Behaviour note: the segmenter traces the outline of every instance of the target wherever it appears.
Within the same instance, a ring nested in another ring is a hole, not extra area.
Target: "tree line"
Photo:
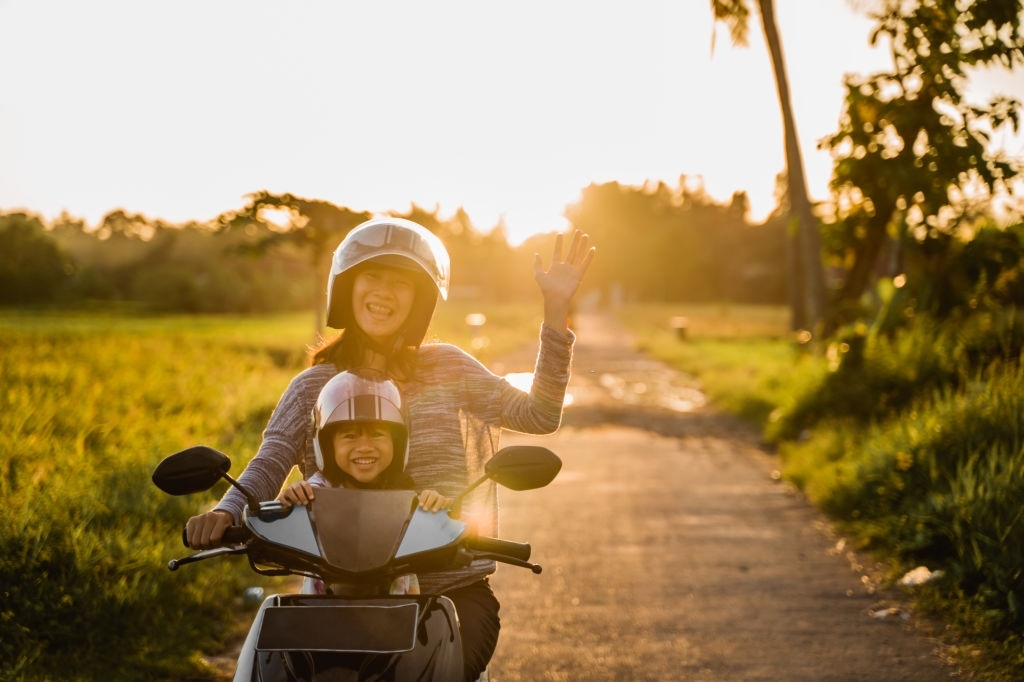
[[[206,223],[172,224],[119,210],[111,211],[94,227],[65,214],[50,222],[26,212],[0,213],[0,304],[15,306],[121,306],[149,313],[265,313],[322,309],[331,253],[347,232],[371,215],[324,201],[262,191],[249,196],[245,204]],[[590,185],[564,213],[572,227],[590,234],[600,250],[580,296],[607,305],[631,302],[718,302],[787,304],[791,286],[786,237],[791,223],[781,207],[763,223],[750,222],[746,195],[739,191],[727,202],[717,202],[683,176],[675,188],[662,183],[632,186],[612,182]],[[930,230],[920,242],[912,235],[890,240],[891,256],[899,255],[899,276],[895,280],[876,272],[879,285],[845,298],[839,296],[850,269],[843,264],[860,239],[844,220],[823,224],[823,256],[831,281],[833,321],[837,328],[879,316],[886,291],[897,282],[902,307],[883,311],[890,326],[924,312],[943,317],[979,304],[1009,306],[1024,303],[1024,226],[1003,224],[981,212],[972,221],[959,223],[956,230]],[[535,252],[548,259],[551,235],[538,235],[517,246],[510,245],[501,226],[481,232],[463,210],[448,218],[415,206],[393,214],[418,221],[439,235],[452,253],[454,297],[506,302],[535,295],[530,266]]]
[[[0,302],[9,305],[128,305],[151,313],[253,313],[308,310],[321,306],[332,251],[348,231],[372,215],[324,201],[262,191],[250,195],[242,208],[226,211],[209,223],[173,224],[120,210],[111,211],[94,228],[67,214],[49,222],[25,211],[0,214]],[[785,271],[780,265],[784,221],[775,218],[758,225],[749,220],[745,195],[739,193],[728,203],[718,203],[701,191],[686,190],[683,177],[678,188],[621,185],[615,182],[589,186],[566,214],[572,226],[590,233],[602,252],[587,280],[588,291],[596,300],[717,301],[781,303],[785,300]],[[448,218],[413,205],[409,211],[392,214],[418,221],[440,236],[452,254],[454,296],[507,302],[536,293],[530,274],[534,252],[550,258],[551,235],[538,235],[512,247],[501,226],[481,232],[463,210]]]

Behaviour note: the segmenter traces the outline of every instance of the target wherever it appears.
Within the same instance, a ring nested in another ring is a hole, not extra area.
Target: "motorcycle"
[[[430,512],[419,509],[414,491],[322,488],[310,504],[287,507],[277,500],[260,501],[229,475],[231,460],[218,450],[199,445],[168,456],[153,470],[152,481],[165,493],[182,496],[209,490],[222,479],[241,491],[248,500],[241,525],[228,528],[221,546],[169,561],[168,568],[173,571],[186,564],[223,557],[245,556],[254,572],[267,576],[296,575],[324,582],[326,594],[286,593],[267,596],[257,611],[235,666],[234,682],[351,681],[460,680],[464,671],[458,615],[451,600],[442,595],[389,593],[394,579],[411,574],[465,566],[475,559],[487,559],[540,572],[541,566],[530,563],[531,545],[475,534],[456,514],[467,494],[487,480],[514,491],[545,487],[558,474],[562,461],[546,447],[517,445],[503,448],[486,464],[483,476],[469,485],[454,501],[452,511]]]

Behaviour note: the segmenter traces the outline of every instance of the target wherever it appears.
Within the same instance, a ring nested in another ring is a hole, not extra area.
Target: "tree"
[[[835,200],[834,251],[847,272],[837,295],[837,309],[857,311],[857,303],[879,278],[899,274],[908,249],[927,253],[949,248],[950,237],[970,237],[975,228],[979,204],[987,205],[998,192],[1013,193],[1010,181],[1021,172],[1021,163],[990,147],[993,133],[1006,125],[1017,131],[1022,103],[1012,97],[998,96],[986,104],[967,103],[963,95],[971,67],[994,65],[1012,69],[1024,62],[1024,39],[1021,32],[1021,4],[1002,0],[929,0],[925,2],[881,0],[870,16],[878,22],[871,42],[888,39],[893,56],[893,71],[864,76],[847,76],[845,108],[838,132],[822,142],[835,159],[831,186]]]
[[[827,314],[827,299],[824,281],[820,229],[810,201],[791,99],[781,40],[776,23],[773,0],[758,0],[757,5],[766,42],[772,62],[784,130],[784,139],[788,204],[793,227],[789,237],[791,328],[815,330]],[[751,12],[747,0],[711,0],[714,20],[723,22],[728,26],[733,43],[737,45],[745,45],[747,41],[748,22]]]
[[[38,218],[21,212],[0,216],[0,304],[48,303],[53,301],[60,287],[72,273],[72,264],[53,237],[45,232],[44,226]]]
[[[260,254],[279,245],[292,244],[308,252],[310,266],[318,276],[314,278],[317,288],[314,299],[316,305],[314,329],[316,334],[321,334],[325,327],[326,286],[329,268],[328,256],[347,233],[372,216],[367,212],[358,212],[318,199],[305,199],[288,193],[277,195],[265,190],[248,195],[249,203],[239,210],[223,214],[216,219],[225,231],[245,230],[253,224],[268,228],[268,232],[246,247],[253,253]],[[268,220],[267,211],[283,211],[288,217],[288,223],[282,226]]]

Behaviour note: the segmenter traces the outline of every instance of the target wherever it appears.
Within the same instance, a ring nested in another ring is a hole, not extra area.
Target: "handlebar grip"
[[[226,528],[220,544],[227,545],[243,544],[250,538],[251,533],[247,527],[243,526],[230,526]],[[190,547],[187,538],[187,528],[183,528],[182,533],[182,542],[185,547]]]
[[[222,544],[231,545],[242,544],[249,540],[251,536],[251,532],[246,526],[230,526],[226,529],[222,540]]]
[[[528,543],[521,543],[503,540],[490,537],[480,537],[478,536],[468,541],[466,545],[469,549],[494,554],[506,556],[525,562],[529,560],[532,549]]]

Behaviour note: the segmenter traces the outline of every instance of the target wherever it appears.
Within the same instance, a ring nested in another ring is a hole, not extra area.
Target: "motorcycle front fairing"
[[[364,585],[346,596],[285,594],[268,596],[255,617],[238,661],[235,681],[267,681],[303,679],[354,680],[458,679],[462,672],[462,650],[455,607],[446,597],[426,595],[372,595],[374,585],[388,582],[391,576],[449,562],[466,531],[465,523],[451,519],[446,512],[426,512],[418,508],[414,492],[385,490],[318,489],[313,503],[286,508],[275,502],[263,503],[258,514],[246,515],[245,523],[254,535],[248,546],[250,561],[281,567],[281,572],[294,572],[298,566],[332,584]]]
[[[309,506],[297,505],[288,508],[276,501],[261,503],[258,514],[246,513],[244,522],[255,536],[249,547],[250,560],[256,563],[302,569],[294,572],[314,573],[329,583],[361,579],[373,576],[382,578],[441,565],[450,565],[451,559],[466,531],[466,524],[450,517],[447,512],[427,512],[418,507],[415,493],[407,490],[372,490],[337,488],[317,489],[315,500]]]

